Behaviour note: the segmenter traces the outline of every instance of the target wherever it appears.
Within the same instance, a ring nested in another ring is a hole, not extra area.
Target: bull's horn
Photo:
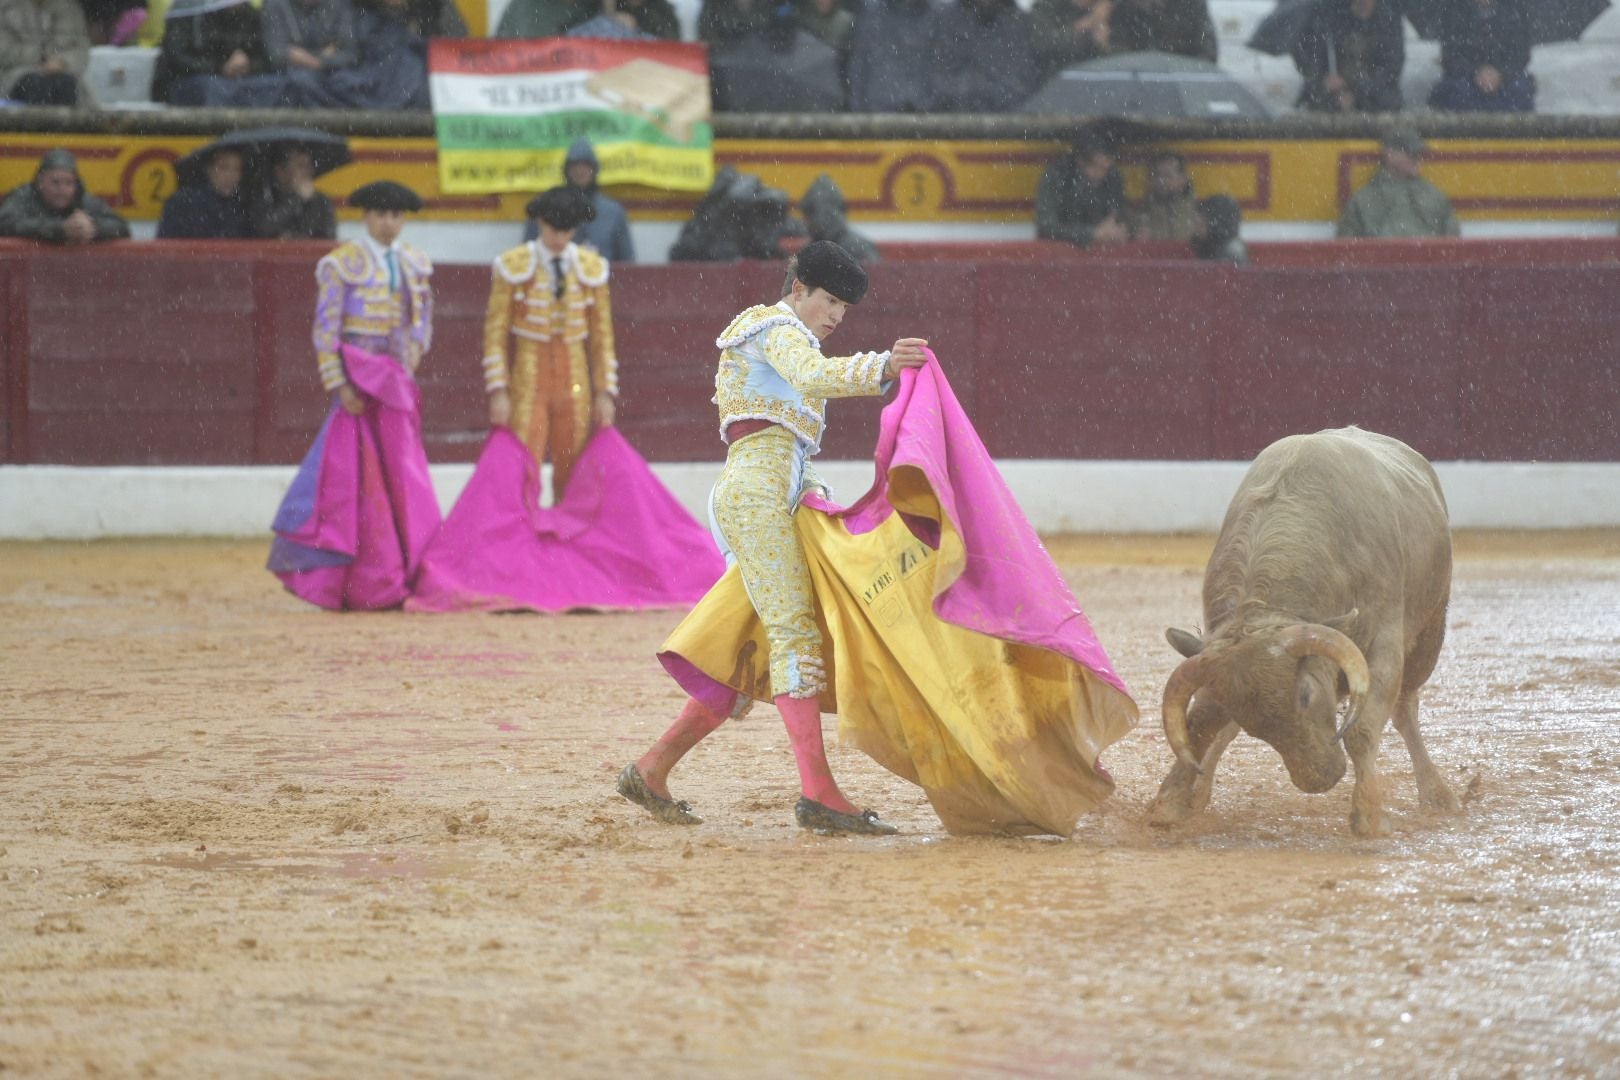
[[[1359,718],[1360,711],[1370,688],[1370,675],[1366,661],[1359,647],[1343,633],[1321,624],[1308,624],[1290,628],[1284,635],[1282,645],[1289,655],[1296,657],[1319,655],[1331,660],[1343,671],[1349,687],[1350,697],[1347,719],[1335,734],[1335,740],[1342,740]]]
[[[1208,679],[1208,673],[1203,670],[1207,657],[1202,653],[1183,661],[1172,674],[1164,690],[1162,710],[1164,728],[1167,740],[1177,759],[1198,772],[1202,772],[1201,764],[1194,756],[1191,749],[1187,723],[1187,711],[1193,695]]]

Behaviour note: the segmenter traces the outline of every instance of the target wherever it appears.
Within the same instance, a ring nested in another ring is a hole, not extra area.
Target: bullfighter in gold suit
[[[508,426],[528,447],[539,464],[549,451],[553,465],[553,502],[561,499],[575,460],[595,426],[613,425],[618,382],[608,281],[610,264],[597,253],[572,243],[574,230],[594,215],[589,202],[574,188],[557,186],[531,200],[526,211],[539,222],[539,238],[502,254],[495,262],[485,324],[483,370],[492,426]]]

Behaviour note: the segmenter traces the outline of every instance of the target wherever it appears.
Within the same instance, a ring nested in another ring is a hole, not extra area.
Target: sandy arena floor
[[[845,788],[905,830],[886,841],[802,836],[790,820],[797,779],[783,731],[767,709],[716,734],[674,776],[675,789],[709,819],[695,830],[661,826],[612,793],[613,775],[668,723],[681,698],[650,656],[678,613],[578,617],[327,615],[301,606],[261,570],[264,545],[213,543],[0,544],[0,1072],[7,1076],[937,1076],[1036,1077],[1178,1075],[1620,1076],[1620,533],[1460,537],[1449,641],[1425,703],[1430,750],[1467,805],[1460,817],[1419,817],[1409,760],[1393,730],[1383,740],[1394,836],[1358,842],[1347,831],[1349,783],[1324,796],[1299,794],[1268,747],[1241,739],[1224,760],[1211,811],[1176,831],[1150,829],[1142,815],[1171,759],[1158,730],[1158,697],[1175,661],[1162,627],[1195,623],[1205,539],[1056,539],[1051,547],[1143,708],[1144,724],[1106,757],[1120,789],[1068,842],[949,838],[919,793],[848,747],[831,751]]]

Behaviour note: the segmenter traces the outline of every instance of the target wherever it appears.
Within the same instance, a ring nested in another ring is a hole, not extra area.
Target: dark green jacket
[[[77,209],[82,209],[95,223],[97,241],[126,238],[130,236],[129,225],[101,199],[80,189],[80,193],[74,204],[62,212],[53,210],[44,203],[33,184],[29,183],[13,189],[0,204],[0,236],[11,236],[58,244],[66,243],[65,220]]]
[[[1402,179],[1381,167],[1369,182],[1349,200],[1338,223],[1337,234],[1340,238],[1373,237],[1423,237],[1459,235],[1459,225],[1448,198],[1436,187],[1422,178]]]

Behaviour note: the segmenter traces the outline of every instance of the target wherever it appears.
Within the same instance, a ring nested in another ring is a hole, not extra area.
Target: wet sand
[[[830,751],[846,790],[905,830],[882,841],[804,836],[791,823],[796,774],[784,733],[768,709],[719,731],[674,774],[673,787],[709,820],[693,830],[659,825],[611,792],[614,774],[669,722],[681,698],[650,656],[679,613],[577,617],[329,615],[303,607],[262,571],[263,544],[195,543],[0,544],[0,1072],[7,1076],[1071,1076],[1344,1074],[1494,1076],[1620,1076],[1620,533],[1460,535],[1449,640],[1424,705],[1430,753],[1467,806],[1457,817],[1419,814],[1409,758],[1393,730],[1381,745],[1394,835],[1358,841],[1347,830],[1349,783],[1321,796],[1298,793],[1268,747],[1240,738],[1223,761],[1210,811],[1171,831],[1147,827],[1143,813],[1171,759],[1158,730],[1158,696],[1176,661],[1161,630],[1195,623],[1206,537],[1054,538],[1051,547],[1144,711],[1144,724],[1106,757],[1120,789],[1066,841],[950,838],[920,794],[847,746]]]

